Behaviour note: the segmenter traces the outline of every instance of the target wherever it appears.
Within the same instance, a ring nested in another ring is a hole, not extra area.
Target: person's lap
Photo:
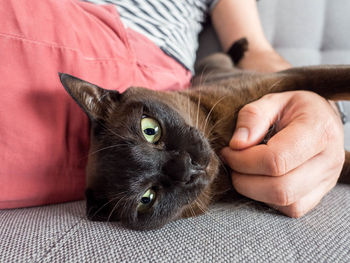
[[[2,91],[0,98],[0,208],[8,208],[30,206],[74,200],[83,198],[85,169],[88,153],[89,135],[87,118],[75,103],[66,93],[59,81],[57,71],[71,74],[106,88],[122,91],[132,85],[163,89],[184,88],[188,83],[190,74],[149,41],[135,32],[123,28],[116,10],[113,6],[100,6],[72,0],[0,0],[0,75]]]

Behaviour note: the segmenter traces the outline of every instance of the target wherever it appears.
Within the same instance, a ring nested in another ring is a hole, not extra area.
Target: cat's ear
[[[92,120],[105,118],[108,113],[108,111],[112,106],[112,105],[118,101],[120,97],[120,93],[116,91],[108,90],[101,88],[95,85],[88,82],[75,77],[68,74],[58,73],[62,84],[67,91],[78,104],[85,112],[89,117]]]

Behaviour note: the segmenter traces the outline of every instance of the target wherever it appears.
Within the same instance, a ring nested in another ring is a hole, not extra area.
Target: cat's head
[[[189,118],[189,109],[184,106],[189,100],[183,102],[176,92],[158,92],[140,88],[130,88],[121,94],[115,91],[107,90],[87,82],[66,74],[60,74],[61,81],[66,90],[86,113],[91,121],[91,141],[87,172],[87,188],[86,192],[88,217],[93,220],[120,220],[125,226],[135,229],[148,229],[161,227],[168,222],[185,214],[190,215],[191,211],[200,209],[200,197],[206,195],[209,190],[209,185],[217,171],[218,162],[207,140],[199,130],[194,127],[193,118]]]

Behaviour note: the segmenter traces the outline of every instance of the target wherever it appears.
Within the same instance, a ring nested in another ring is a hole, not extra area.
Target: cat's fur
[[[293,90],[308,90],[313,91],[328,99],[350,100],[350,66],[324,66],[296,68],[272,74],[261,74],[235,70],[225,56],[217,55],[204,61],[201,67],[202,74],[194,79],[194,85],[191,89],[174,92],[154,91],[138,87],[131,87],[122,94],[116,91],[106,90],[67,74],[60,74],[61,82],[69,93],[88,115],[91,121],[91,147],[87,170],[87,216],[93,220],[119,220],[127,227],[135,229],[149,229],[161,227],[171,220],[200,214],[207,210],[209,204],[216,200],[232,189],[230,178],[224,169],[217,154],[221,148],[227,145],[233,134],[238,111],[246,104],[258,99],[269,93]],[[140,125],[141,118],[145,115],[158,120],[162,128],[162,137],[157,144],[148,143],[143,137]],[[157,194],[156,201],[149,211],[139,213],[136,208],[143,194],[151,187]],[[344,170],[350,165],[347,158]],[[207,67],[216,63],[216,67]]]

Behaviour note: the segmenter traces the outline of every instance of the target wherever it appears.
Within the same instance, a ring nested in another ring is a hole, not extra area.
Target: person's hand
[[[291,217],[301,217],[318,204],[325,194],[334,187],[340,174],[344,160],[344,141],[343,126],[336,112],[329,102],[315,93],[304,91],[294,91],[282,93],[269,94],[258,100],[243,107],[239,112],[236,129],[228,147],[224,148],[221,153],[226,163],[233,169],[232,176],[232,182],[234,187],[240,194],[265,203]],[[276,134],[265,144],[260,144],[269,128],[274,122],[276,126]]]

